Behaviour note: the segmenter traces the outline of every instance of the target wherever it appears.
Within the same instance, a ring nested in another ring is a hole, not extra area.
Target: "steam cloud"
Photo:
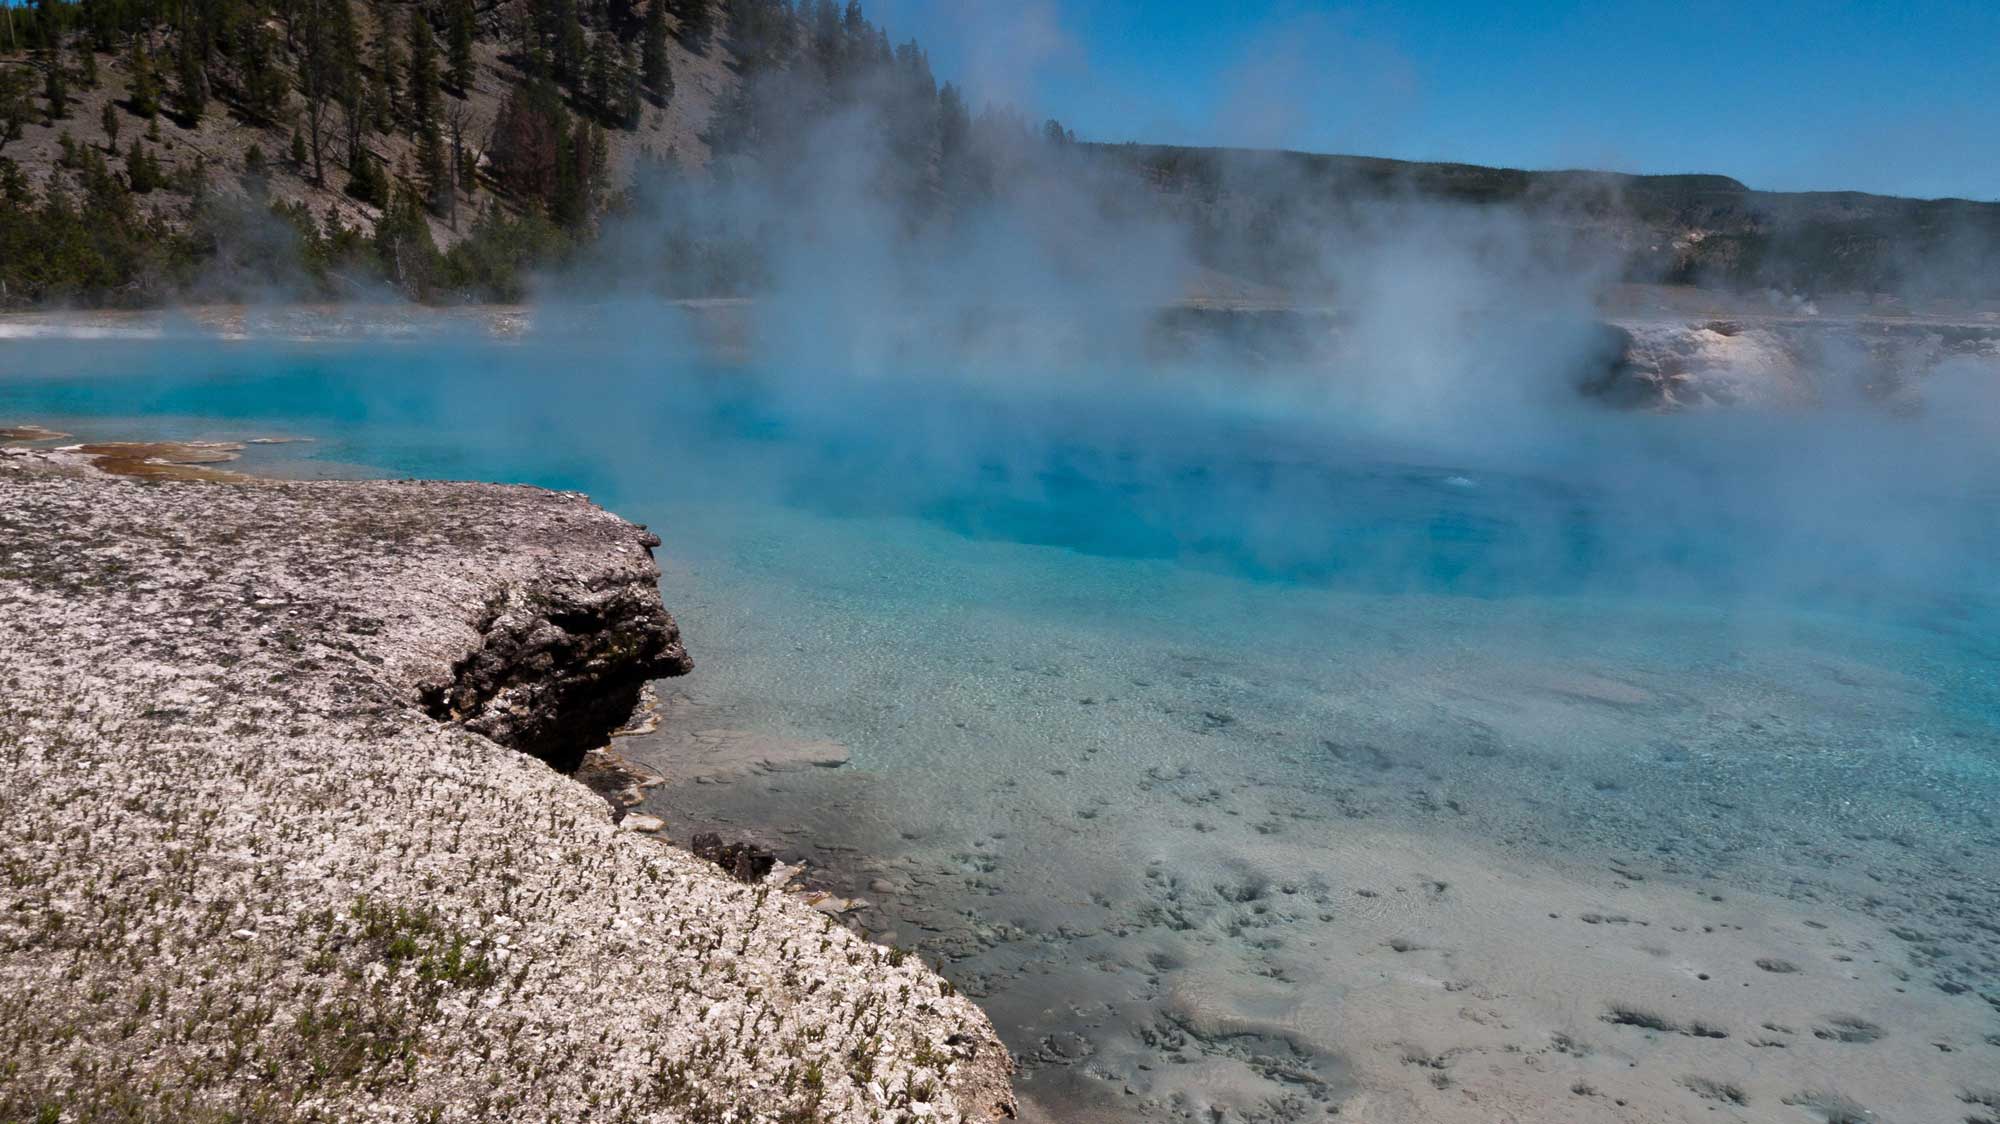
[[[680,467],[672,486],[749,489],[786,502],[935,518],[970,534],[1187,560],[1254,576],[1382,588],[1837,596],[1850,604],[1890,596],[1991,596],[2000,545],[1995,366],[1964,360],[1890,402],[1828,396],[1818,410],[1756,409],[1673,416],[1618,412],[1580,397],[1578,381],[1611,360],[1595,306],[1621,266],[1599,243],[1523,207],[1442,204],[1390,187],[1333,196],[1267,154],[1226,155],[1213,193],[1224,227],[1193,222],[1105,152],[1052,141],[1000,110],[976,118],[972,143],[984,190],[913,190],[891,95],[863,96],[762,157],[723,156],[709,169],[652,168],[591,261],[544,287],[535,331],[496,359],[487,341],[451,338],[313,354],[312,367],[341,373],[354,410],[409,426],[477,424],[503,440],[536,445],[614,496],[660,486],[665,449]],[[218,363],[213,347],[188,340],[152,360],[158,373]],[[661,300],[733,286],[756,299],[720,309]],[[226,367],[298,361],[258,349],[237,352]],[[1816,381],[1831,389],[1856,381],[1831,355]],[[1277,290],[1304,313],[1249,309]],[[745,446],[746,425],[786,440]]]

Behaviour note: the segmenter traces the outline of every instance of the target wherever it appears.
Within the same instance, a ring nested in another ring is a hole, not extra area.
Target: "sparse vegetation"
[[[786,894],[733,882],[701,860],[613,828],[602,799],[538,761],[420,712],[416,685],[383,670],[438,659],[382,620],[417,620],[424,605],[483,605],[496,590],[525,585],[553,613],[568,603],[536,584],[557,573],[635,585],[657,611],[657,572],[634,545],[640,532],[575,499],[525,489],[383,484],[171,485],[43,474],[0,457],[0,511],[10,548],[0,565],[0,597],[16,630],[0,651],[0,766],[0,1119],[64,1121],[370,1119],[719,1119],[750,1106],[762,1119],[893,1118],[930,1103],[947,1119],[957,1112],[941,1068],[1004,1070],[1004,1053],[980,1014],[913,958],[900,963]],[[476,621],[429,623],[477,643]]]
[[[1851,1015],[1833,1015],[1828,1017],[1824,1024],[1816,1025],[1813,1030],[1814,1037],[1822,1040],[1853,1044],[1863,1044],[1873,1042],[1881,1038],[1884,1033],[1881,1027],[1867,1020]]]
[[[1683,1084],[1702,1098],[1719,1101],[1738,1106],[1746,1106],[1749,1102],[1749,1096],[1736,1084],[1695,1075],[1691,1075],[1683,1079]]]
[[[1819,1115],[1826,1124],[1879,1124],[1875,1114],[1857,1102],[1839,1093],[1825,1090],[1813,1091],[1809,1090],[1784,1098],[1783,1103],[1808,1110]]]
[[[1628,1026],[1670,1033],[1678,1033],[1680,1028],[1677,1024],[1655,1013],[1639,1008],[1617,1004],[1604,1016],[1604,1020],[1615,1025]]]

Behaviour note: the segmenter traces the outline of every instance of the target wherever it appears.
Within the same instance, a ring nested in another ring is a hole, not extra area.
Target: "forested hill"
[[[1735,288],[2000,296],[2000,204],[1758,192],[1726,177],[1528,171],[1295,153],[1080,143],[1056,121],[1033,124],[1006,106],[971,107],[914,42],[899,43],[848,0],[485,0],[0,0],[0,305],[144,305],[174,300],[321,299],[396,293],[433,301],[523,298],[533,276],[680,296],[756,293],[797,242],[827,245],[858,236],[925,241],[926,253],[972,253],[952,231],[996,201],[1066,269],[1102,268],[1126,239],[1166,237],[1190,251],[1198,281],[1291,299],[1319,299],[1335,288],[1343,247],[1385,230],[1405,230],[1432,204],[1518,220],[1526,244],[1629,280]]]
[[[774,153],[847,105],[896,106],[894,143],[934,197],[941,160],[974,125],[955,88],[938,87],[917,44],[894,45],[855,3],[717,0],[40,0],[31,7],[0,7],[0,306],[42,303],[141,304],[181,297],[337,297],[387,286],[427,299],[518,297],[527,268],[559,265],[630,199],[632,182],[672,181],[675,169],[707,166],[715,153]],[[705,284],[736,284],[744,270],[707,262]]]

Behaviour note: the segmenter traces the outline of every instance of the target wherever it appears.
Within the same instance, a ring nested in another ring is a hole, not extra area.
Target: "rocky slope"
[[[1743,405],[1804,405],[1850,397],[1893,402],[1911,395],[1922,380],[1952,364],[1973,364],[2000,371],[2000,325],[1935,323],[1891,320],[1826,320],[1776,318],[1610,322],[1617,356],[1587,389],[1615,402],[1658,408]]]
[[[865,942],[771,886],[738,884],[707,863],[615,825],[602,799],[509,744],[567,763],[621,718],[641,680],[688,668],[675,624],[659,603],[648,535],[572,495],[478,484],[129,482],[17,448],[0,459],[0,734],[0,1072],[0,1116],[8,1119],[633,1120],[987,1119],[1011,1112],[1007,1057],[983,1014],[917,960]]]
[[[1603,171],[1517,169],[1298,152],[1144,145],[1088,145],[1087,149],[1111,167],[1128,170],[1153,189],[1160,208],[1185,223],[1205,264],[1275,285],[1310,284],[1346,241],[1386,228],[1408,232],[1437,224],[1436,203],[1507,214],[1540,255],[1622,275],[1628,280],[1750,292],[1769,287],[1810,294],[1896,292],[1908,297],[2000,297],[2000,272],[1992,264],[2000,243],[2000,203],[1959,199],[1921,200],[1842,191],[1763,192],[1723,175],[1634,175]]]
[[[130,112],[133,78],[129,56],[112,51],[96,58],[98,85],[74,89],[63,117],[37,113],[24,120],[18,137],[0,147],[38,194],[55,183],[81,195],[84,179],[65,165],[62,139],[105,153],[115,171],[125,170],[122,155],[136,138],[157,161],[168,188],[136,196],[139,210],[181,224],[190,200],[172,184],[193,176],[211,193],[250,203],[240,214],[257,217],[265,201],[303,204],[318,219],[335,218],[347,227],[371,231],[384,212],[380,206],[354,198],[344,190],[350,178],[332,144],[324,183],[314,183],[312,166],[289,159],[291,134],[304,126],[302,101],[293,96],[281,121],[261,121],[219,102],[197,122],[166,112],[144,119]],[[526,80],[518,60],[505,51],[509,21],[523,18],[513,4],[481,4],[471,81],[463,92],[446,92],[446,113],[458,118],[472,173],[451,204],[426,215],[437,243],[448,246],[468,233],[479,208],[491,202],[511,210],[522,207],[491,178],[487,155],[495,122],[509,93]],[[635,163],[645,152],[699,166],[709,158],[702,134],[716,107],[736,83],[726,45],[716,41],[691,48],[675,36],[666,46],[675,82],[673,96],[662,104],[650,104],[634,127],[606,130],[616,184],[628,183]],[[418,142],[406,129],[372,132],[366,147],[391,177],[408,187],[417,184]],[[363,41],[371,46],[384,35],[394,41],[413,4],[353,5]],[[245,176],[246,156],[254,146],[269,159],[262,177]],[[0,65],[30,66],[29,54],[0,51]],[[115,141],[105,130],[107,106],[121,128]],[[267,221],[271,238],[281,229],[275,220]]]

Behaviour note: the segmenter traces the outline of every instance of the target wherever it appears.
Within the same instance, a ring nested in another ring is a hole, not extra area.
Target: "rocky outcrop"
[[[618,575],[601,584],[557,574],[530,585],[501,588],[479,618],[480,647],[452,665],[449,676],[429,680],[419,688],[425,708],[433,717],[452,720],[499,743],[538,756],[563,772],[571,772],[632,715],[646,681],[685,674],[693,668],[673,618],[660,605],[656,588],[642,576]],[[660,542],[648,532],[641,541],[649,549]]]
[[[984,1015],[918,960],[869,943],[772,885],[745,883],[640,831],[619,830],[599,795],[496,739],[561,758],[603,726],[645,676],[687,668],[675,626],[659,603],[651,537],[575,495],[517,487],[399,482],[211,482],[117,479],[57,455],[10,449],[0,459],[0,919],[0,1119],[517,1120],[984,1120],[1012,1113],[1008,1058]]]
[[[759,883],[772,872],[777,858],[772,852],[745,841],[726,843],[715,833],[698,833],[690,841],[690,848],[694,854],[712,862],[738,880],[747,883]]]
[[[1660,409],[1697,407],[1803,405],[1832,400],[1892,401],[1920,392],[1922,380],[1949,364],[1962,363],[2000,367],[2000,325],[1971,325],[1885,319],[1726,318],[1683,321],[1639,320],[1606,324],[1617,341],[1578,383],[1584,394],[1615,405]]]

